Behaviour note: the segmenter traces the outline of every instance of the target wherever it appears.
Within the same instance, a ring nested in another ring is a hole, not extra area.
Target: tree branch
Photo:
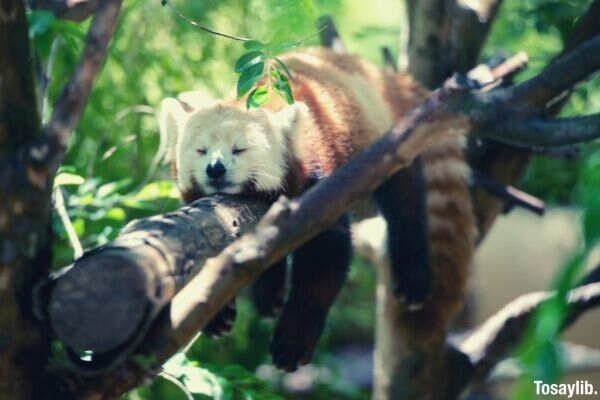
[[[494,79],[503,79],[505,80],[510,79],[525,68],[526,68],[528,61],[528,55],[524,52],[520,52],[512,56],[493,68],[492,67],[491,73]]]
[[[571,32],[565,43],[563,54],[572,50],[579,45],[600,33],[600,28],[597,23],[600,19],[600,0],[595,0],[583,16],[578,20],[576,25]]]
[[[506,186],[494,181],[477,171],[472,171],[472,177],[474,185],[484,189],[495,196],[506,201],[508,205],[517,205],[527,209],[539,215],[543,214],[545,210],[545,205],[543,201],[520,190],[510,185]]]
[[[585,42],[566,54],[560,57],[553,62],[540,74],[534,78],[520,84],[512,89],[512,94],[519,105],[527,106],[531,109],[535,109],[546,106],[549,102],[571,88],[578,83],[586,79],[593,73],[597,71],[600,60],[600,35]]]
[[[509,185],[515,184],[520,178],[529,162],[530,152],[507,146],[497,142],[487,141],[483,143],[479,141],[471,141],[468,148],[469,161],[472,168],[481,171],[496,181]],[[592,38],[600,32],[600,25],[597,18],[600,0],[594,0],[593,4],[579,20],[573,29],[562,52],[557,58],[567,54],[586,41]],[[473,196],[480,236],[478,241],[482,240],[498,214],[503,210],[504,204],[481,190],[474,190]],[[569,96],[565,96],[562,101],[558,101],[550,109],[544,110],[540,108],[538,116],[551,116],[557,114]],[[531,108],[524,106],[524,111],[531,112]],[[486,129],[493,129],[493,125],[488,125]],[[557,96],[561,93],[556,93],[553,97]],[[490,102],[490,109],[494,107]],[[520,110],[512,110],[517,113]]]
[[[445,2],[450,15],[450,32],[447,40],[445,52],[447,60],[452,68],[450,71],[465,73],[471,69],[476,64],[483,46],[485,42],[502,0],[480,0],[468,2],[460,1]]]
[[[32,150],[32,153],[39,153],[49,167],[49,176],[53,177],[55,172],[64,157],[71,134],[79,120],[90,93],[94,81],[103,63],[110,38],[114,31],[121,6],[123,0],[107,0],[100,3],[85,39],[85,46],[78,66],[69,81],[65,86],[55,104],[52,115],[48,123],[44,128],[49,144],[45,143]]]
[[[28,39],[28,27],[23,6],[20,1],[1,0],[0,5],[0,113],[1,117],[0,122],[0,157],[4,159],[15,154],[20,146],[27,143],[40,135],[40,120],[37,108],[35,106],[35,89],[31,48]]]
[[[407,2],[409,13],[410,34],[409,41],[409,71],[420,83],[431,89],[437,87],[448,77],[455,72],[465,73],[475,66],[481,50],[502,0],[482,0],[466,2],[438,0],[412,0]]]
[[[54,330],[64,343],[76,351],[90,350],[102,354],[123,345],[145,334],[137,329],[151,320],[200,269],[207,259],[216,255],[228,244],[250,229],[267,209],[264,203],[236,197],[213,196],[201,199],[172,213],[136,221],[128,225],[114,241],[81,257],[57,279],[50,298],[49,313]]]
[[[501,142],[509,143],[514,146],[521,146],[526,148],[539,150],[545,148],[551,148],[582,143],[590,141],[600,137],[600,114],[594,114],[588,116],[557,119],[536,119],[516,121],[509,121],[503,124],[497,125],[492,131],[488,130],[484,130],[479,133],[483,137],[491,137]]]
[[[583,345],[567,342],[559,342],[562,361],[562,367],[565,375],[587,373],[600,371],[600,350]],[[523,375],[523,371],[515,359],[509,358],[499,363],[494,369],[488,378],[488,382],[494,382],[509,381],[517,379]]]
[[[483,381],[495,365],[507,356],[521,340],[530,317],[546,302],[556,295],[552,292],[536,292],[524,295],[511,302],[489,319],[472,334],[459,344],[459,349],[468,356],[473,366],[473,371],[469,382],[474,383]],[[575,288],[568,293],[567,300],[569,307],[568,316],[565,320],[562,329],[567,328],[580,316],[588,310],[600,305],[600,282],[593,282]]]

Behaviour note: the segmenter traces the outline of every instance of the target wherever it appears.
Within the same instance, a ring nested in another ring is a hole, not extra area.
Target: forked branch
[[[470,383],[482,382],[487,377],[491,370],[498,362],[507,357],[521,340],[526,330],[525,328],[531,317],[546,302],[556,295],[552,292],[537,292],[524,295],[511,302],[490,318],[472,334],[459,345],[459,349],[468,356],[473,366],[472,375],[470,379]],[[562,329],[566,328],[575,322],[579,316],[590,309],[600,305],[600,282],[591,282],[587,283],[572,290],[568,293],[566,301],[569,306],[568,315],[563,324]],[[598,275],[599,267],[588,276]]]

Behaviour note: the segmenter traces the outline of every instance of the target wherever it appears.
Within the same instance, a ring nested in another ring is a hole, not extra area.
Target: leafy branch
[[[293,94],[290,83],[293,78],[286,64],[279,58],[274,55],[284,50],[297,46],[300,42],[278,45],[269,45],[255,40],[244,43],[244,47],[247,51],[239,57],[235,65],[235,72],[240,74],[237,85],[237,97],[240,98],[250,91],[245,104],[248,109],[260,107],[268,101],[273,91],[282,97],[288,104],[292,104],[294,100]]]
[[[209,33],[232,40],[244,42],[245,51],[237,60],[234,69],[239,75],[237,86],[237,97],[241,98],[247,94],[246,105],[247,109],[260,107],[269,101],[273,92],[277,93],[287,104],[293,104],[294,100],[292,88],[290,83],[293,79],[287,65],[275,54],[300,46],[313,36],[319,35],[331,27],[329,20],[325,20],[315,34],[299,40],[281,43],[265,43],[254,39],[223,33],[207,27],[182,14],[167,0],[161,0],[161,6],[168,6],[175,15],[189,24]]]
[[[187,17],[181,13],[167,0],[161,0],[161,4],[164,8],[164,6],[168,6],[175,15],[185,21],[189,24],[209,33],[229,39],[243,42],[252,40],[249,38],[242,37],[219,32],[200,24],[193,20]]]

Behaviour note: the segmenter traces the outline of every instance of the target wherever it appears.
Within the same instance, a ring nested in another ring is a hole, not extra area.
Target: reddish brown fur
[[[451,319],[461,306],[464,297],[475,238],[475,221],[473,216],[470,193],[466,176],[449,172],[444,179],[427,179],[427,196],[440,195],[448,199],[445,203],[428,205],[428,213],[430,220],[434,218],[445,221],[441,225],[429,228],[429,241],[434,282],[432,295],[421,310],[414,312],[406,312],[399,316],[409,339],[426,346],[432,343],[440,343]],[[298,64],[290,63],[294,78],[293,89],[296,100],[307,103],[318,129],[304,133],[308,136],[301,141],[313,158],[300,161],[304,173],[309,171],[315,161],[326,174],[343,164],[357,151],[361,150],[373,139],[373,135],[355,128],[363,126],[364,111],[352,94],[342,90],[335,79],[325,82],[322,74],[302,65],[298,72]],[[319,56],[337,67],[340,71],[359,74],[368,79],[373,87],[379,89],[384,100],[388,104],[393,120],[397,120],[420,104],[427,95],[427,91],[414,82],[410,75],[374,73],[374,69],[353,56],[337,54],[325,51],[318,51]],[[433,168],[444,169],[454,163],[466,165],[461,143],[457,140],[445,143],[423,154],[425,172]],[[328,104],[323,102],[324,89],[334,96],[338,110],[342,110],[343,123],[335,124]]]
[[[286,195],[295,196],[301,192],[313,174],[326,176],[345,163],[357,152],[363,149],[390,128],[392,123],[420,104],[428,93],[409,76],[402,74],[387,74],[354,56],[337,54],[323,49],[309,49],[283,56],[293,75],[292,88],[296,102],[304,102],[309,108],[309,121],[302,132],[288,165],[288,173],[283,190]],[[427,178],[427,196],[443,196],[450,199],[443,204],[432,204],[427,207],[430,222],[435,219],[444,223],[430,225],[429,242],[434,279],[432,295],[420,311],[406,312],[399,316],[410,340],[424,344],[441,342],[452,317],[460,308],[464,295],[475,236],[475,224],[466,176],[449,168],[458,164],[465,165],[461,142],[457,140],[443,143],[423,155],[425,176],[432,171],[442,173],[443,179]],[[365,100],[356,94],[365,88],[376,91],[382,110],[365,106]],[[275,96],[266,106],[269,110],[278,110],[286,105]],[[377,112],[387,112],[389,125],[374,128],[379,120]],[[195,193],[183,193],[184,199],[196,197]],[[368,83],[353,91],[354,86]]]

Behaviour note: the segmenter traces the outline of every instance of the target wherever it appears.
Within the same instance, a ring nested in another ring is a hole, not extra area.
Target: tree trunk
[[[50,247],[51,241],[49,225],[50,217],[49,196],[49,187],[33,166],[26,168],[26,163],[32,155],[24,151],[27,145],[38,138],[41,132],[36,100],[28,36],[28,29],[23,3],[18,0],[1,0],[0,5],[0,204],[0,330],[0,399],[27,399],[37,395],[48,352],[48,345],[32,321],[30,292],[36,279],[47,274],[51,259]]]

